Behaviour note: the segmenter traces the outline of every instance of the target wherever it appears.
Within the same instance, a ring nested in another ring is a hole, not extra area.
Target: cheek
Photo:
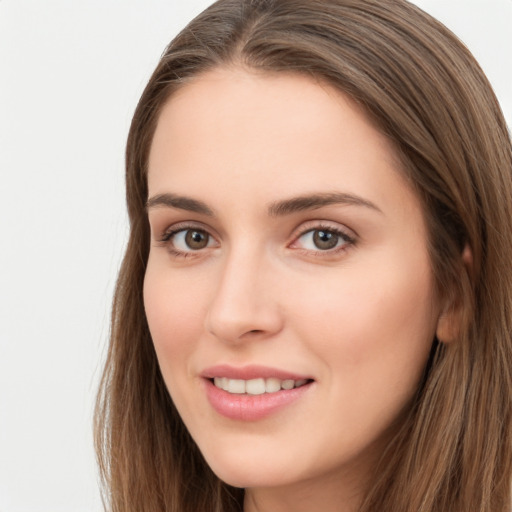
[[[357,389],[359,394],[379,396],[385,390],[399,390],[401,394],[410,395],[415,389],[426,362],[435,333],[436,318],[431,275],[427,261],[419,265],[390,265],[367,267],[359,273],[354,267],[342,277],[327,280],[310,293],[302,295],[301,303],[297,302],[294,309],[301,312],[299,317],[302,332],[306,334],[310,348],[330,366],[334,368],[333,379],[350,381],[350,390]],[[299,295],[291,293],[291,298]]]
[[[189,281],[177,279],[178,273],[173,274],[155,264],[152,265],[150,260],[144,282],[144,303],[148,324],[157,355],[164,377],[173,373],[166,371],[178,367],[183,368],[183,361],[193,352],[200,335],[204,323],[202,302],[205,295],[205,289]]]

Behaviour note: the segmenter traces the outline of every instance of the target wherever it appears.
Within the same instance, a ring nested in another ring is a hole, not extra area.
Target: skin
[[[324,511],[356,511],[365,482],[418,386],[443,309],[436,295],[427,250],[427,235],[420,203],[401,175],[394,149],[350,99],[333,89],[300,75],[264,74],[237,68],[210,70],[175,93],[162,110],[150,153],[148,179],[150,201],[161,194],[181,195],[204,203],[210,211],[188,211],[189,203],[148,206],[152,238],[144,289],[145,308],[157,356],[167,387],[185,423],[214,472],[227,483],[246,488],[245,512]],[[215,412],[206,397],[201,371],[217,363],[239,367],[254,363],[310,376],[314,381],[298,400],[260,421],[231,420]],[[291,198],[336,192],[350,195],[351,200],[290,212],[268,212],[272,205]],[[203,248],[189,248],[185,239],[186,229],[199,229],[207,243]],[[333,249],[318,248],[312,235],[323,229],[337,242]],[[170,238],[170,231],[184,229]]]

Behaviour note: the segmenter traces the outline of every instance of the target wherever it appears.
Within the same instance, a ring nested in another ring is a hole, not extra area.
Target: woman
[[[111,343],[97,409],[97,444],[109,509],[116,511],[295,511],[510,512],[511,467],[512,197],[512,154],[510,140],[500,108],[484,75],[468,51],[445,27],[403,0],[221,0],[197,17],[168,47],[143,94],[133,118],[127,146],[127,200],[132,229],[114,300]]]

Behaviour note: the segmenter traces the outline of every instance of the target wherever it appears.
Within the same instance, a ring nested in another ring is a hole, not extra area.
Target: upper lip
[[[212,379],[216,377],[224,377],[234,379],[249,380],[259,378],[276,378],[282,380],[311,380],[309,376],[288,371],[281,369],[257,365],[250,365],[239,367],[237,367],[225,364],[220,364],[204,369],[200,374],[202,378]]]

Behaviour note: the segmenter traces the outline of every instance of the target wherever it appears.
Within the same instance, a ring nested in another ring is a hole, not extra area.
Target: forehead
[[[155,133],[150,153],[148,178],[150,195],[169,192],[189,195],[193,191],[212,199],[228,190],[260,197],[265,201],[317,191],[328,191],[333,188],[353,189],[373,202],[387,190],[394,189],[393,194],[397,200],[405,193],[412,193],[405,185],[396,151],[388,140],[350,98],[330,86],[302,75],[282,73],[269,74],[238,69],[222,68],[205,73],[175,92],[163,107]]]

